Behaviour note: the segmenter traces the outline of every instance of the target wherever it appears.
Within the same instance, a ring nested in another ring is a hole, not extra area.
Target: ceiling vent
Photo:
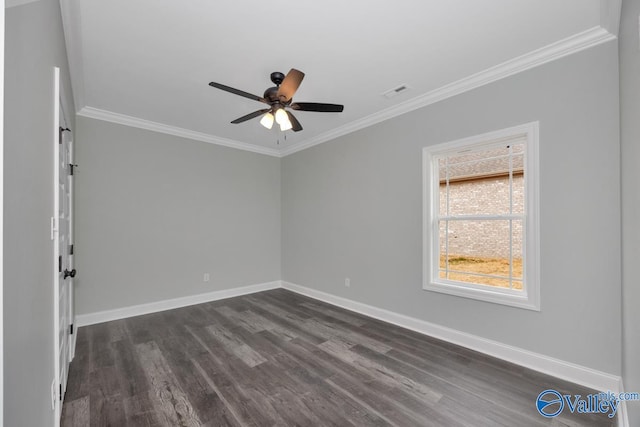
[[[387,98],[391,98],[395,96],[408,90],[409,86],[405,84],[402,84],[383,93],[382,94],[383,96]]]

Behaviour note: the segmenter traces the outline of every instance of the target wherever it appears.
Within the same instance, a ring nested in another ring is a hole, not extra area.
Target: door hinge
[[[69,246],[69,255],[73,255],[74,253],[74,245],[72,244],[70,245]]]
[[[74,331],[74,325],[72,324],[70,324],[70,335],[73,335]]]
[[[59,127],[59,144],[62,144],[62,133],[66,131],[70,131],[70,129],[68,128]]]
[[[60,384],[59,387],[59,400],[62,401],[62,384]]]
[[[56,221],[57,223],[56,218],[52,217],[51,216],[50,229],[51,227],[51,232],[50,237],[51,235],[51,240],[54,240],[55,238],[55,233],[57,232]]]
[[[78,165],[76,164],[71,164],[70,162],[69,167],[70,167],[70,171],[69,175],[73,176],[74,174],[74,168],[78,167]]]
[[[62,256],[59,256],[58,261],[59,268],[58,271],[61,272],[62,272]]]

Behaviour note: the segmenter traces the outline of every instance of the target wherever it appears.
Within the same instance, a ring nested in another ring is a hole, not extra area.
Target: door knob
[[[62,278],[67,279],[65,278],[70,277],[74,278],[76,274],[76,269],[73,269],[70,271],[66,269],[64,271],[64,277]]]

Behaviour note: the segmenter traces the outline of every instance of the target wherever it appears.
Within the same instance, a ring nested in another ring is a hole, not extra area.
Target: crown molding
[[[610,33],[612,36],[618,37],[621,15],[622,0],[600,0],[600,26]]]
[[[7,9],[13,7],[19,6],[37,1],[40,1],[38,0],[5,0],[5,9]]]
[[[77,37],[80,21],[71,4],[72,0],[60,0],[65,30],[65,35],[72,79],[75,105],[78,110],[78,115],[186,138],[277,157],[284,157],[401,115],[438,102],[513,75],[615,39],[619,22],[621,0],[601,0],[601,26],[597,26],[548,45],[408,100],[297,143],[289,147],[280,149],[270,148],[167,125],[117,113],[86,106],[84,102],[84,83],[80,41]]]
[[[590,29],[533,51],[449,84],[347,124],[281,150],[283,157],[370,126],[471,90],[524,71],[531,69],[549,62],[609,41],[615,39],[614,35],[601,27],[597,26]]]
[[[233,140],[219,137],[208,134],[177,127],[167,125],[130,116],[86,106],[76,113],[80,116],[110,122],[175,136],[198,141],[229,147],[261,154],[279,157],[281,156],[279,150]]]

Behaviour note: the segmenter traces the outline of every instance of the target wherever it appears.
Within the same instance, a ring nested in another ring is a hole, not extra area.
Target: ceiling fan
[[[291,69],[286,76],[280,72],[271,72],[270,79],[276,86],[266,89],[262,97],[257,96],[216,82],[209,82],[210,86],[269,105],[269,108],[258,110],[236,119],[230,123],[236,124],[244,122],[262,115],[260,122],[264,127],[271,129],[274,121],[279,124],[281,131],[292,129],[295,133],[303,129],[300,123],[287,108],[300,111],[325,112],[343,112],[344,105],[322,103],[302,102],[291,103],[293,96],[302,82],[305,74],[299,70]]]

